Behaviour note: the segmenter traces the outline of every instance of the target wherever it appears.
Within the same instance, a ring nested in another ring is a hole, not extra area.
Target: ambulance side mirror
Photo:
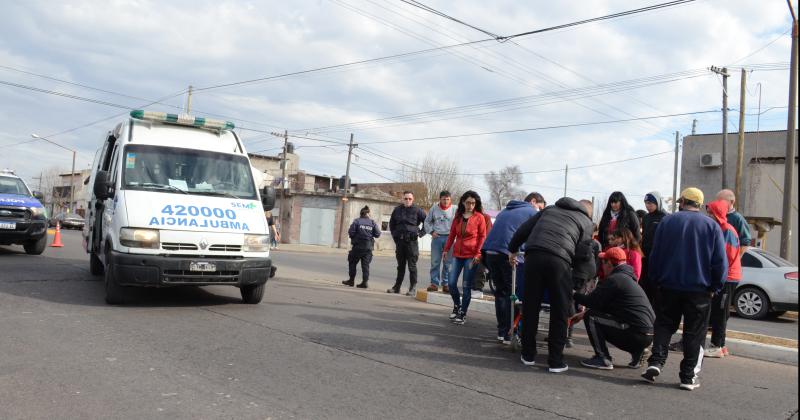
[[[264,211],[271,211],[275,206],[276,197],[276,193],[275,188],[270,186],[271,187],[264,187],[261,193],[261,198]]]
[[[108,171],[98,171],[95,176],[95,181],[93,187],[93,191],[95,196],[100,200],[104,200],[109,198]]]

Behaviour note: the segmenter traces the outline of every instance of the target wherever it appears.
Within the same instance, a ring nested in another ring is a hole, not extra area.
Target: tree
[[[497,209],[501,209],[512,199],[521,197],[524,193],[519,187],[522,183],[522,174],[518,165],[503,167],[497,173],[493,171],[483,176],[484,177],[491,195],[491,202]]]
[[[459,173],[458,164],[448,159],[426,156],[423,160],[413,165],[404,166],[402,172],[403,178],[405,182],[421,184],[425,187],[411,188],[414,195],[416,204],[426,210],[439,201],[439,193],[443,190],[449,191],[453,197],[453,201],[457,200],[458,196],[467,189],[467,179]]]

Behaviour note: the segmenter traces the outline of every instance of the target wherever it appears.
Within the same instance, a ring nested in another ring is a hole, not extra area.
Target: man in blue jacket
[[[362,275],[362,282],[355,287],[367,289],[368,285],[370,264],[372,260],[372,252],[374,245],[374,240],[380,236],[381,232],[379,228],[370,216],[370,210],[367,205],[361,209],[359,218],[354,220],[348,230],[348,234],[351,239],[352,248],[348,254],[349,276],[349,280],[343,281],[343,285],[353,286],[357,270],[357,264],[361,261]]]
[[[503,210],[497,215],[495,222],[484,243],[482,249],[486,254],[486,264],[494,284],[495,292],[495,304],[498,334],[496,338],[504,343],[510,343],[511,313],[511,281],[513,268],[508,259],[509,253],[508,244],[519,226],[537,213],[534,203],[538,194],[534,192],[528,195],[524,201],[511,200]]]
[[[665,217],[657,227],[652,251],[649,257],[649,277],[658,286],[660,293],[656,313],[652,354],[648,361],[648,368],[641,376],[646,380],[653,383],[667,362],[669,339],[677,330],[683,317],[683,349],[684,357],[680,365],[680,389],[693,390],[700,386],[697,375],[700,371],[703,357],[703,345],[708,327],[712,296],[721,289],[726,279],[728,267],[724,238],[719,224],[699,211],[704,201],[703,193],[698,188],[688,188],[682,191],[679,202],[681,211]]]

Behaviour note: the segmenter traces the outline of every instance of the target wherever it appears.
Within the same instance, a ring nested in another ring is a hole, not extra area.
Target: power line
[[[497,38],[489,38],[427,49],[356,61],[286,73],[278,75],[260,77],[246,80],[231,82],[196,88],[194,92],[204,91],[259,82],[334,69],[375,62],[407,57],[471,45],[497,40]],[[517,38],[556,30],[598,21],[606,20],[678,5],[695,1],[696,0],[677,0],[646,7],[594,18],[569,23],[500,37],[501,42]]]
[[[465,22],[432,8],[414,0],[401,0],[402,2],[421,9],[445,18],[473,29],[483,33],[496,39],[501,39],[502,37],[498,35]]]
[[[661,115],[626,119],[590,122],[538,127],[494,131],[490,132],[467,133],[452,135],[436,136],[415,138],[392,140],[366,141],[359,142],[361,144],[378,144],[410,142],[429,140],[439,140],[466,137],[483,136],[487,135],[502,134],[536,131],[577,127],[608,124],[630,122],[635,121],[657,119],[720,112],[720,110],[710,110],[706,111],[701,111]]]

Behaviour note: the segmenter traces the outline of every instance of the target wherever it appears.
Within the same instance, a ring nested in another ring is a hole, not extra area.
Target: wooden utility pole
[[[737,150],[737,160],[735,184],[735,194],[738,211],[742,213],[744,212],[744,205],[745,201],[742,196],[743,187],[742,186],[742,178],[744,154],[745,119],[746,93],[746,71],[743,67],[741,71],[740,102],[739,119],[739,128]]]
[[[790,9],[793,21],[790,67],[790,73],[787,132],[786,143],[785,168],[783,190],[783,201],[780,249],[780,256],[785,259],[790,259],[792,228],[792,195],[794,191],[794,166],[797,138],[796,119],[797,115],[798,63],[797,59],[798,51],[798,22],[790,1],[787,1]]]
[[[351,160],[353,148],[357,146],[353,143],[354,137],[352,133],[351,133],[349,145],[347,162],[342,199],[340,227],[338,238],[338,248],[342,248],[343,233],[346,225],[346,206],[348,199],[347,195],[350,187],[350,180],[349,176]]]
[[[675,140],[674,163],[673,183],[672,206],[672,211],[674,214],[677,210],[677,203],[678,185],[677,187],[678,180],[679,147],[680,142],[679,139],[680,134],[677,130],[675,133]]]
[[[566,197],[567,195],[567,191],[568,173],[568,164],[565,164],[564,186],[564,195],[562,196]]]
[[[286,191],[288,183],[286,182],[288,161],[287,157],[288,149],[288,130],[285,130],[283,136],[284,140],[282,162],[281,167],[282,171],[281,180],[281,202],[279,208],[280,213],[278,219],[278,223],[280,224],[280,228],[283,229],[286,225],[283,220],[285,213]]]
[[[726,67],[720,68],[713,66],[709,69],[713,72],[721,75],[723,79],[723,105],[722,110],[723,114],[722,127],[722,188],[728,188],[727,177],[727,163],[728,159],[727,144],[727,137],[728,131],[727,127],[728,123],[727,119],[728,117],[728,106],[727,81],[729,74]]]
[[[191,112],[191,102],[193,90],[193,86],[190,85],[188,88],[187,101],[186,112],[187,114]]]

